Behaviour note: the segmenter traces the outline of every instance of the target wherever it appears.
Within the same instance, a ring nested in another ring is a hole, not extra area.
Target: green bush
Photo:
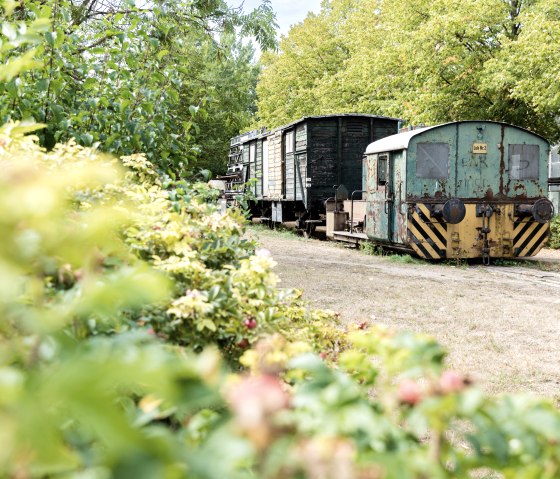
[[[560,215],[556,215],[552,220],[550,226],[550,239],[548,244],[549,248],[560,249]]]

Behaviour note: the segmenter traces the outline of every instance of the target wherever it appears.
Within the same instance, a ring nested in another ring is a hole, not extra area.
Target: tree
[[[560,14],[556,0],[435,0],[365,0],[360,2],[334,0],[324,3],[320,15],[326,23],[323,28],[333,36],[320,42],[306,22],[290,32],[278,56],[270,65],[266,64],[258,91],[263,94],[259,99],[259,114],[263,119],[274,118],[266,93],[285,90],[295,99],[314,98],[311,108],[302,101],[299,115],[322,111],[356,111],[397,116],[416,124],[482,118],[513,123],[545,135],[554,140],[560,138],[560,128],[557,121],[560,95],[556,86],[558,57],[557,37],[560,27]],[[289,63],[290,52],[285,45],[307,35],[314,39],[297,68],[304,69],[311,65],[321,49],[327,48],[332,52],[334,43],[347,52],[334,71],[321,72],[312,80],[303,84],[284,75],[278,80],[275,69],[282,67],[291,72],[295,71],[294,65]],[[346,15],[332,15],[338,9],[344,11]]]
[[[336,111],[337,106],[321,96],[323,83],[329,84],[336,74],[343,66],[349,51],[335,28],[338,11],[331,10],[328,3],[324,3],[322,12],[318,15],[310,14],[303,22],[292,27],[288,36],[281,38],[279,53],[269,52],[263,54],[261,61],[263,70],[257,87],[258,101],[258,120],[263,126],[274,127],[291,122],[305,115],[324,114]],[[334,98],[329,94],[328,99]]]
[[[215,91],[221,86],[204,82],[210,71],[229,68],[221,60],[238,54],[237,61],[228,63],[237,71],[252,70],[252,58],[248,51],[240,52],[239,42],[228,40],[233,36],[255,35],[265,49],[274,45],[273,16],[269,3],[265,0],[259,8],[246,16],[230,7],[222,0],[188,2],[181,0],[150,2],[137,6],[126,0],[92,0],[84,1],[52,0],[46,2],[37,0],[23,3],[15,12],[20,20],[50,17],[53,26],[35,52],[35,58],[45,66],[41,70],[22,74],[0,85],[0,120],[17,119],[31,119],[47,124],[47,129],[39,134],[43,144],[49,148],[74,136],[81,145],[90,146],[98,142],[105,149],[120,155],[143,151],[162,168],[175,175],[184,173],[187,165],[205,153],[206,144],[199,132],[199,123],[204,120],[208,106],[216,99]],[[245,119],[247,104],[229,104],[233,115]],[[208,138],[209,146],[218,139]],[[17,55],[20,50],[16,49],[8,54]],[[244,81],[253,81],[250,74]]]

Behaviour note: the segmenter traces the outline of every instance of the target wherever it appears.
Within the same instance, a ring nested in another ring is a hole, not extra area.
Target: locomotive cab
[[[367,169],[364,180],[364,188],[367,192],[366,234],[369,240],[405,248],[426,259],[465,258],[482,258],[487,264],[491,258],[509,258],[531,256],[537,253],[547,241],[549,233],[549,222],[553,214],[553,207],[547,196],[549,142],[542,137],[519,127],[490,121],[462,121],[408,131],[382,139],[369,145],[366,151]]]

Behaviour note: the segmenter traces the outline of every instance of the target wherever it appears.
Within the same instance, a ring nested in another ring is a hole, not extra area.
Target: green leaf
[[[36,85],[38,91],[47,91],[50,81],[48,78],[46,78],[38,81]]]
[[[17,32],[15,27],[11,24],[7,22],[3,22],[2,25],[2,34],[7,37],[9,41],[13,41],[16,40],[17,36]]]
[[[86,79],[84,83],[84,88],[86,89],[90,89],[97,86],[98,84],[98,80],[95,78],[90,77]]]
[[[85,133],[80,136],[81,143],[85,146],[91,146],[93,142],[93,135],[89,134],[90,133]]]
[[[49,32],[46,32],[45,35],[47,42],[51,47],[54,46],[57,38],[57,32],[53,31]]]
[[[170,54],[169,50],[163,50],[159,51],[157,55],[157,59],[160,60],[164,57]]]

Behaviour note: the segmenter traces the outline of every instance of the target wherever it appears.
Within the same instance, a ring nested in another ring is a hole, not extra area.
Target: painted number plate
[[[476,154],[487,154],[487,144],[485,143],[474,143],[472,152]]]

